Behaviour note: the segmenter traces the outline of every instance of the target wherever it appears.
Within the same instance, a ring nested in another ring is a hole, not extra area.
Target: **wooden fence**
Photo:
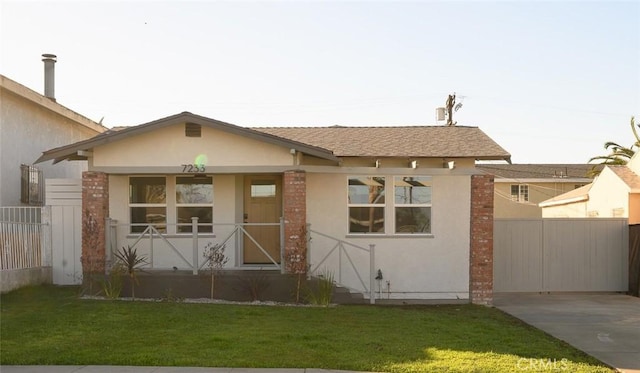
[[[636,296],[640,296],[640,225],[629,225],[629,294]]]

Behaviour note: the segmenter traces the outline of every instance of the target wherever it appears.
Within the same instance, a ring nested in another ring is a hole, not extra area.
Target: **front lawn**
[[[395,372],[471,371],[475,372],[556,371],[609,372],[608,368],[574,348],[516,320],[496,309],[473,305],[392,307],[384,306],[342,306],[327,308],[142,302],[89,300],[77,298],[78,289],[47,286],[23,289],[0,296],[0,363],[4,365],[125,365],[284,368],[315,368]]]

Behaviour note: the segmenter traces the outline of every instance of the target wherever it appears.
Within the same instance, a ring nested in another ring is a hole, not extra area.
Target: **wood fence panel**
[[[51,206],[52,238],[52,263],[53,283],[59,285],[74,285],[82,283],[81,251],[82,188],[81,180],[71,179],[46,179],[46,186],[47,195],[46,199],[47,204]]]
[[[538,291],[542,286],[542,253],[539,249],[542,245],[542,222],[538,220],[502,220],[495,230],[494,239],[494,291],[501,292],[521,291],[525,292]],[[495,281],[496,277],[501,281]]]
[[[640,224],[629,226],[629,237],[630,235],[629,244],[629,294],[636,296],[640,296]]]
[[[494,226],[494,292],[568,291],[626,291],[628,287],[628,228],[626,219],[531,219],[523,220],[496,219]]]

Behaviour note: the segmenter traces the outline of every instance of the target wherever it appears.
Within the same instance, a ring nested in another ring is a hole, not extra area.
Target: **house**
[[[34,162],[44,150],[87,139],[105,131],[105,127],[79,114],[56,102],[53,89],[53,66],[56,56],[44,54],[45,70],[48,75],[46,79],[49,83],[47,96],[38,93],[0,74],[0,206],[44,205],[44,178],[78,178],[86,168],[86,162],[70,162],[62,165],[42,164],[35,166]]]
[[[577,189],[543,201],[539,205],[542,209],[543,217],[548,218],[583,217],[590,217],[611,218],[615,217],[628,218],[630,224],[640,224],[640,157],[636,153],[626,165],[605,165],[599,176],[591,183]]]
[[[538,206],[540,202],[591,183],[592,179],[586,175],[595,166],[588,164],[478,164],[478,169],[495,176],[495,206],[494,217],[507,219],[520,218],[542,218],[542,208]]]
[[[52,281],[51,261],[56,262],[58,251],[73,250],[72,245],[64,245],[57,241],[58,237],[76,236],[79,242],[80,232],[75,233],[58,218],[58,226],[50,225],[52,210],[46,207],[45,180],[67,185],[69,179],[78,179],[87,168],[86,162],[70,162],[54,165],[50,162],[34,165],[34,161],[40,156],[43,150],[90,138],[104,132],[106,128],[56,102],[54,91],[54,65],[57,58],[53,55],[42,55],[45,66],[45,95],[40,94],[5,76],[0,74],[0,291],[4,292],[26,285]],[[55,186],[46,191],[55,193]],[[63,262],[70,268],[73,262]],[[58,273],[54,269],[53,277]],[[67,206],[60,208],[68,210]]]
[[[347,287],[367,290],[369,295],[393,299],[460,299],[478,303],[492,302],[493,177],[476,169],[476,160],[509,160],[511,155],[478,128],[459,126],[246,128],[185,112],[140,125],[106,132],[92,138],[43,152],[38,161],[88,160],[88,171],[83,174],[83,205],[85,221],[83,237],[95,237],[94,245],[83,244],[83,272],[103,273],[115,247],[134,246],[149,259],[149,269],[186,269],[198,274],[206,243],[225,243],[229,259],[226,269],[246,270],[275,269],[292,274],[304,269],[331,271],[338,282]],[[381,276],[376,286],[373,282],[379,269]]]

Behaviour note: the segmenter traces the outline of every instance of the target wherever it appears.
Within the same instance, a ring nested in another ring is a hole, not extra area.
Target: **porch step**
[[[365,296],[361,293],[353,292],[348,288],[336,285],[333,293],[332,302],[338,304],[368,304],[368,300],[363,297]]]

